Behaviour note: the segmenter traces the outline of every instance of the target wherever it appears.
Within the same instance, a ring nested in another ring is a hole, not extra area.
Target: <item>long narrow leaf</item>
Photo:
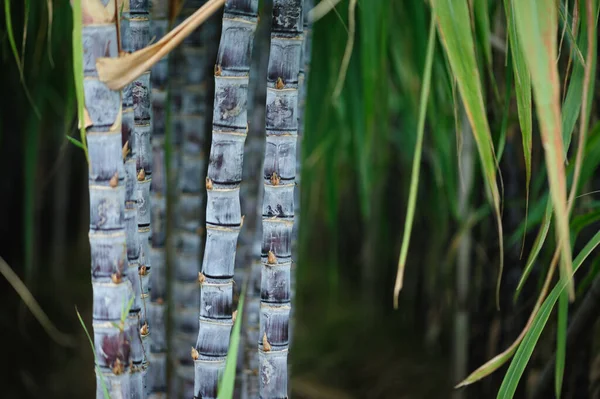
[[[522,47],[519,41],[514,18],[514,11],[510,0],[505,0],[504,4],[507,17],[507,23],[509,34],[510,48],[515,79],[515,86],[518,116],[522,138],[523,156],[524,154],[526,177],[526,200],[525,223],[525,232],[527,227],[529,196],[529,190],[531,178],[532,129],[532,110],[531,87],[531,77],[524,56]],[[526,237],[524,232],[523,237]]]
[[[430,1],[436,17],[439,32],[462,98],[467,115],[471,125],[477,146],[485,180],[487,185],[496,216],[499,240],[500,267],[496,292],[496,302],[499,303],[499,294],[503,263],[504,250],[501,218],[500,197],[496,175],[497,163],[495,157],[492,139],[483,98],[481,83],[475,55],[473,37],[470,29],[471,25],[467,1],[437,0]]]
[[[532,324],[532,326],[526,334],[509,367],[498,393],[497,399],[504,399],[513,397],[520,379],[530,358],[542,332],[560,295],[569,284],[569,280],[562,280],[550,293],[542,305]],[[582,264],[589,255],[600,243],[600,231],[586,244],[573,262],[573,273],[577,271]]]
[[[526,61],[531,74],[538,118],[540,125],[552,201],[556,222],[556,231],[560,252],[562,278],[566,279],[571,275],[572,267],[571,249],[569,235],[568,217],[566,193],[566,180],[563,159],[563,147],[560,105],[560,81],[556,63],[557,9],[553,6],[548,6],[547,2],[540,0],[512,0],[518,35],[522,44]],[[574,286],[572,281],[569,285],[569,293],[574,296]]]
[[[557,348],[556,352],[555,373],[555,393],[557,398],[561,397],[566,355],[566,342],[567,324],[569,300],[567,292],[561,292],[559,299],[556,341]]]
[[[12,54],[13,54],[20,76],[21,82],[24,82],[24,75],[23,66],[21,62],[14,35],[14,31],[12,27],[12,22],[11,9],[10,5],[12,0],[5,0],[4,6],[6,29],[7,34]]]
[[[432,12],[428,40],[427,53],[420,100],[416,147],[414,153],[408,204],[403,237],[394,292],[394,308],[398,308],[398,299],[399,293],[402,287],[404,272],[414,217],[420,169],[425,122],[431,79],[431,72],[434,58],[435,38],[435,29],[434,16]]]

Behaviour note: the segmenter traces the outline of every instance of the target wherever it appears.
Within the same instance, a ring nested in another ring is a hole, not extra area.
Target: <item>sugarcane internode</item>
[[[96,398],[104,398],[104,386],[111,397],[128,397],[130,389],[130,363],[135,326],[130,320],[122,317],[122,310],[126,308],[133,294],[131,282],[126,273],[125,198],[124,172],[123,168],[121,130],[122,113],[120,93],[111,90],[99,80],[96,68],[96,59],[101,56],[116,57],[118,52],[116,21],[116,2],[104,2],[100,0],[85,0],[81,2],[85,115],[86,135],[89,157],[90,228],[89,237],[91,253],[91,271],[93,294],[93,330],[97,367],[97,379]]]
[[[288,398],[288,368],[287,363],[289,340],[289,318],[291,307],[291,272],[292,256],[291,249],[294,220],[294,184],[296,176],[296,153],[298,129],[298,80],[303,41],[302,0],[273,0],[273,11],[270,54],[267,75],[266,126],[266,144],[264,164],[264,192],[262,214],[263,236],[261,254],[262,264],[260,318],[259,363],[259,394],[261,398]]]
[[[240,200],[244,147],[247,134],[247,109],[249,74],[254,32],[256,28],[258,0],[231,0],[226,2],[222,22],[222,32],[214,72],[215,93],[212,120],[212,138],[206,182],[206,239],[201,273],[206,277],[201,283],[200,300],[199,330],[195,348],[198,354],[194,361],[195,372],[194,385],[194,396],[203,399],[216,398],[219,379],[223,374],[233,323],[233,278],[237,243],[242,223]]]

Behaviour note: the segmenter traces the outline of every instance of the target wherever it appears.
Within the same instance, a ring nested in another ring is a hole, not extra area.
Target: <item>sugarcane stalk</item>
[[[138,231],[138,198],[136,164],[137,157],[134,132],[135,128],[133,103],[132,86],[128,85],[122,92],[122,139],[126,189],[125,196],[125,221],[127,237],[127,275],[132,284],[134,296],[134,300],[129,313],[130,322],[136,326],[136,334],[131,343],[131,369],[130,398],[144,398],[144,374],[145,350],[143,346],[142,330],[143,326],[141,317],[142,305],[142,292],[140,274],[140,239]],[[129,11],[129,1],[125,0],[123,4],[123,11],[121,15],[120,37],[121,41],[121,51],[126,52],[133,52],[130,24],[131,15]]]
[[[197,341],[193,352],[195,371],[194,398],[216,398],[219,379],[224,370],[230,335],[233,324],[232,312],[233,302],[233,279],[237,242],[242,223],[240,200],[244,146],[248,130],[247,111],[248,84],[254,32],[257,24],[258,0],[228,0],[225,5],[220,43],[214,70],[215,92],[212,125],[212,139],[206,184],[206,239],[201,278],[199,328]]]
[[[125,195],[125,174],[123,164],[121,130],[122,110],[120,92],[112,91],[98,79],[95,61],[100,56],[117,57],[118,51],[116,1],[104,2],[100,0],[81,0],[85,115],[86,135],[89,157],[90,220],[91,271],[93,294],[93,330],[96,355],[96,398],[104,398],[104,386],[112,397],[130,397],[130,361],[131,345],[138,328],[127,316],[127,306],[133,294],[126,268]]]
[[[303,40],[302,0],[274,0],[273,5],[270,54],[267,76],[266,123],[266,145],[264,165],[264,191],[262,215],[263,239],[261,253],[262,264],[259,345],[259,385],[261,398],[283,398],[288,396],[288,331],[291,302],[290,284],[292,257],[291,245],[294,220],[294,192],[296,173],[296,153],[298,129],[298,79]]]
[[[135,165],[135,172],[132,165],[128,164],[130,172],[128,176],[133,180],[134,199],[137,205],[136,221],[137,225],[137,243],[139,250],[137,257],[137,276],[134,277],[135,269],[132,264],[130,277],[137,280],[134,286],[136,297],[139,320],[139,328],[141,340],[141,363],[138,367],[140,375],[136,377],[136,383],[131,397],[146,397],[149,393],[149,385],[147,379],[149,365],[147,355],[150,345],[150,328],[148,316],[150,271],[152,263],[150,251],[151,226],[151,208],[150,187],[152,183],[152,154],[151,145],[152,121],[150,71],[147,71],[124,89],[124,102],[133,109],[133,129],[128,141],[132,151],[132,159],[130,163]],[[151,40],[150,29],[149,6],[148,0],[126,0],[123,9],[123,17],[126,21],[121,37],[127,44],[126,52],[134,52],[147,46]],[[140,355],[135,358],[136,363],[140,361]]]
[[[148,309],[148,317],[153,333],[149,353],[149,362],[152,366],[149,372],[149,390],[153,398],[163,397],[167,392],[167,336],[166,332],[167,318],[167,284],[166,261],[166,205],[167,191],[165,146],[168,76],[168,57],[164,57],[151,69],[152,131],[152,151],[153,155],[151,192],[152,208],[151,218],[152,236],[150,255],[153,270],[150,281],[150,303]],[[150,9],[151,13],[151,20],[150,25],[152,37],[158,39],[162,37],[168,32],[169,24],[169,0],[152,0]]]

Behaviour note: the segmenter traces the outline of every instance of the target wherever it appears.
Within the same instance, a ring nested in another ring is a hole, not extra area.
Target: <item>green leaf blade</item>
[[[435,14],[438,28],[451,68],[456,80],[473,133],[477,147],[484,177],[495,212],[498,230],[500,262],[498,282],[496,292],[496,300],[499,304],[499,293],[503,264],[504,251],[500,204],[501,198],[498,187],[496,174],[497,164],[494,152],[494,148],[483,97],[482,87],[474,49],[474,43],[468,6],[466,1],[438,0],[432,0],[431,5]]]

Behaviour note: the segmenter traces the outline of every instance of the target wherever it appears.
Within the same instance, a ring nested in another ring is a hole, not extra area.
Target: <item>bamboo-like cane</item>
[[[124,214],[125,202],[125,190],[121,132],[122,109],[120,92],[112,91],[98,79],[95,63],[97,56],[117,57],[118,51],[116,1],[83,0],[81,4],[82,20],[83,63],[86,136],[89,154],[90,227],[89,237],[91,250],[91,270],[93,293],[93,329],[97,369],[96,378],[97,382],[96,397],[103,398],[105,387],[111,397],[130,397],[130,362],[131,344],[137,333],[137,325],[123,313],[133,294],[131,284],[127,276],[126,239]]]
[[[263,229],[261,287],[259,350],[259,376],[260,398],[283,398],[288,396],[288,333],[291,295],[290,286],[292,255],[292,233],[294,222],[294,192],[296,173],[296,153],[298,129],[298,78],[303,42],[302,0],[274,0],[269,64],[267,76],[266,125],[266,145],[264,167]]]
[[[139,245],[137,276],[133,276],[136,270],[130,266],[132,280],[137,279],[134,285],[138,302],[135,307],[139,310],[140,328],[142,351],[134,360],[137,364],[141,360],[139,367],[140,376],[136,376],[132,397],[147,397],[150,386],[147,381],[148,367],[149,367],[147,355],[150,345],[150,329],[147,311],[149,304],[149,284],[152,261],[150,254],[151,222],[151,208],[150,187],[152,183],[152,154],[151,145],[152,123],[150,70],[148,70],[124,88],[124,103],[133,108],[133,130],[129,140],[135,165],[135,173],[132,166],[127,164],[131,170],[129,176],[134,182],[134,198],[137,203],[137,245]],[[124,24],[121,35],[122,39],[127,45],[126,52],[133,52],[142,49],[147,46],[151,39],[150,35],[149,0],[125,0],[123,7]],[[142,392],[138,391],[142,386]]]
[[[194,396],[198,398],[216,398],[219,379],[224,369],[232,324],[233,280],[237,241],[242,222],[239,191],[242,178],[244,146],[248,128],[247,115],[247,105],[249,74],[254,33],[257,22],[258,0],[230,0],[226,2],[222,25],[222,33],[214,72],[215,80],[215,92],[212,131],[212,142],[206,182],[207,197],[206,208],[206,242],[202,267],[200,301],[200,325],[194,354],[195,373]]]
[[[146,364],[146,354],[143,341],[147,339],[141,335],[147,335],[147,327],[143,327],[141,315],[143,306],[142,293],[142,281],[147,278],[140,274],[140,239],[138,227],[139,195],[137,188],[137,178],[136,163],[137,155],[135,141],[134,102],[133,104],[132,86],[128,85],[122,92],[122,132],[123,154],[125,165],[125,182],[126,186],[125,203],[125,220],[127,235],[127,254],[128,264],[127,273],[133,287],[134,299],[129,315],[131,322],[137,326],[137,333],[131,343],[131,373],[130,398],[142,398],[145,393],[144,380]],[[128,53],[133,51],[132,40],[132,33],[130,27],[131,14],[129,10],[129,0],[124,0],[122,5],[120,37],[122,52]]]

